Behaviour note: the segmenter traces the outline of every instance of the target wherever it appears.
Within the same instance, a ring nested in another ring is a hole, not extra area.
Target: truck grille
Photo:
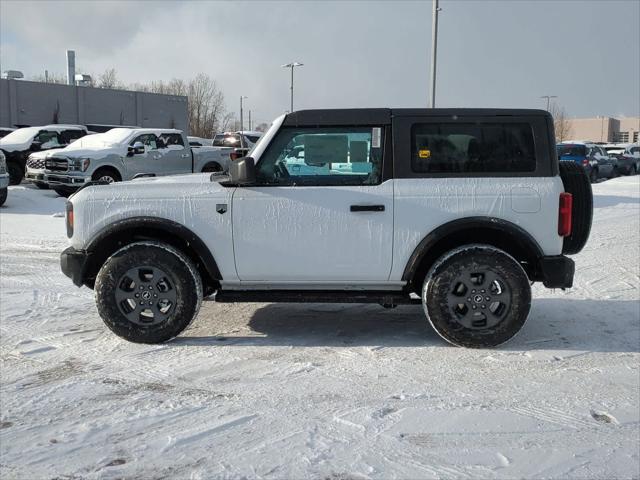
[[[27,161],[27,165],[29,168],[38,169],[44,169],[45,167],[45,159],[41,158],[33,158],[29,157]]]
[[[49,158],[45,162],[46,169],[49,171],[68,171],[68,162],[66,159]]]

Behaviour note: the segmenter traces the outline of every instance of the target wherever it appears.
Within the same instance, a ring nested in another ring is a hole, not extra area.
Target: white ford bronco
[[[391,307],[399,304],[422,303],[427,319],[439,335],[452,344],[470,347],[496,346],[512,338],[522,328],[531,307],[531,282],[541,282],[548,288],[571,288],[575,264],[565,255],[579,253],[589,237],[592,214],[591,186],[582,168],[574,162],[557,161],[552,118],[546,111],[465,109],[354,109],[300,111],[278,117],[248,155],[231,163],[229,175],[201,174],[154,178],[82,188],[67,202],[66,223],[71,246],[61,254],[61,270],[77,284],[94,288],[99,314],[114,333],[133,342],[153,343],[166,341],[180,334],[197,315],[202,298],[208,297],[218,302],[369,302]]]

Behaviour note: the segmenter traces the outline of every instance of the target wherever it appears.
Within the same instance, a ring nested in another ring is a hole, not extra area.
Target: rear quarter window
[[[528,123],[503,123],[499,122],[465,123],[429,123],[415,123],[411,129],[411,169],[414,173],[463,174],[535,172],[536,168],[536,153],[532,126]]]

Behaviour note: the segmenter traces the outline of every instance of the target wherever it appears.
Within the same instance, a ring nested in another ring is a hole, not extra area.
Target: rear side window
[[[583,157],[587,156],[587,150],[585,145],[567,144],[559,145],[558,144],[557,149],[559,157]]]
[[[165,133],[160,135],[159,140],[160,140],[159,144],[159,148],[167,148],[173,146],[184,147],[184,142],[181,135],[176,133]]]
[[[411,130],[411,168],[414,173],[486,173],[509,172],[532,172],[536,170],[535,148],[532,127],[527,123],[420,123],[414,124]]]

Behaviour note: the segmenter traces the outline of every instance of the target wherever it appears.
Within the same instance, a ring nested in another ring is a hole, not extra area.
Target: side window
[[[173,150],[180,150],[184,149],[184,143],[182,135],[175,133],[166,133],[160,135],[158,144],[158,148],[167,148]]]
[[[481,173],[504,172],[532,172],[536,170],[536,160],[533,133],[531,125],[526,123],[424,123],[413,125],[411,132],[412,145],[411,166],[414,173]]]
[[[333,127],[331,128],[285,128],[278,134],[260,160],[257,166],[257,178],[259,183],[270,185],[298,185],[321,186],[360,185],[371,185],[380,183],[381,179],[383,152],[382,127]]]
[[[57,132],[53,131],[40,131],[33,140],[40,144],[40,149],[44,150],[59,147],[63,145],[59,138]]]
[[[60,135],[62,142],[66,145],[70,144],[71,143],[75,140],[84,136],[85,132],[81,130],[66,130],[62,132],[61,131]]]
[[[158,147],[157,143],[157,138],[155,134],[142,134],[135,138],[130,142],[130,146],[133,146],[135,143],[140,142],[144,144],[147,150],[156,150]]]

